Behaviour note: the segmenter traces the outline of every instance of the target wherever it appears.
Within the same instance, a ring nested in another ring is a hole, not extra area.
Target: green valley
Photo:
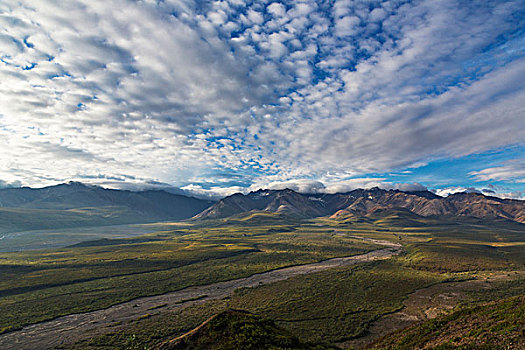
[[[0,254],[2,278],[0,285],[0,320],[5,337],[14,337],[26,325],[52,319],[64,315],[102,309],[117,304],[144,297],[182,290],[190,286],[204,286],[223,281],[233,280],[289,266],[313,263],[333,258],[357,255],[383,248],[381,242],[388,241],[402,246],[401,254],[385,260],[331,268],[241,289],[221,297],[199,294],[180,301],[153,304],[135,317],[112,320],[111,326],[102,326],[94,332],[74,337],[58,347],[76,349],[152,349],[193,329],[210,317],[228,309],[245,310],[264,320],[270,320],[280,329],[309,344],[330,344],[345,348],[352,347],[367,337],[372,326],[386,315],[403,312],[407,298],[417,291],[458,283],[482,282],[489,276],[505,276],[504,281],[486,281],[487,290],[474,296],[472,288],[457,296],[452,309],[470,307],[506,296],[524,294],[521,287],[502,289],[497,283],[518,283],[524,272],[525,233],[522,224],[508,221],[487,221],[471,218],[436,219],[409,215],[402,211],[384,211],[358,218],[341,218],[293,219],[281,214],[262,212],[214,220],[174,222],[164,230],[132,238],[89,241],[59,249]]]

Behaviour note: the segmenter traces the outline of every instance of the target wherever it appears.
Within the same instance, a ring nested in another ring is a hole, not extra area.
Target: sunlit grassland
[[[112,349],[130,348],[148,349],[160,342],[187,332],[201,323],[208,317],[229,308],[247,310],[263,317],[271,319],[303,340],[315,342],[336,342],[364,334],[369,324],[382,315],[400,309],[407,294],[426,286],[441,282],[451,277],[443,274],[415,270],[400,266],[397,262],[387,261],[358,266],[353,266],[325,271],[308,275],[297,276],[284,281],[258,287],[238,290],[231,298],[211,301],[175,312],[167,312],[158,314],[146,319],[138,319],[118,331],[81,342],[71,347],[73,349],[95,349],[101,347]]]
[[[319,341],[338,342],[364,335],[370,323],[382,315],[399,310],[406,295],[420,288],[452,278],[452,275],[421,271],[401,266],[393,261],[385,261],[349,268],[334,269],[323,273],[301,276],[252,289],[243,289],[234,294],[230,302],[231,308],[244,309],[272,319],[278,323],[309,341]]]
[[[443,350],[464,349],[523,349],[525,342],[522,331],[525,327],[525,295],[518,296],[502,299],[496,299],[489,303],[466,307],[460,309],[387,336],[371,346],[375,349],[392,349],[407,350],[425,348],[439,349]]]
[[[98,309],[142,296],[159,294],[193,285],[205,284],[242,277],[281,267],[362,253],[379,247],[369,242],[353,238],[353,236],[392,241],[403,245],[403,254],[388,261],[325,271],[238,292],[229,299],[207,302],[202,306],[191,307],[176,314],[152,310],[151,314],[114,333],[91,340],[93,348],[104,347],[117,349],[135,346],[141,349],[168,337],[178,335],[196,326],[212,314],[230,307],[247,310],[272,319],[306,340],[335,342],[363,335],[371,323],[382,315],[399,309],[407,295],[420,288],[445,281],[477,277],[480,272],[524,270],[525,244],[525,225],[509,222],[465,219],[405,218],[399,213],[341,221],[324,218],[299,222],[265,212],[227,219],[204,222],[173,223],[173,229],[128,239],[100,240],[53,251],[34,251],[0,254],[1,274],[7,278],[0,279],[0,323],[5,331],[61,315]]]
[[[62,249],[42,251],[28,251],[16,253],[0,253],[0,329],[5,331],[66,314],[98,309],[142,296],[154,295],[177,290],[193,285],[199,285],[243,277],[281,267],[314,262],[330,258],[357,254],[376,249],[374,245],[349,237],[334,234],[330,226],[309,229],[282,224],[264,225],[194,227],[180,228],[175,231],[165,231],[136,238],[93,241]]]
[[[400,259],[407,265],[419,269],[442,272],[459,272],[493,270],[520,270],[525,268],[525,225],[514,222],[499,220],[483,220],[468,218],[416,218],[411,217],[405,222],[403,215],[396,213],[377,218],[374,217],[341,223],[337,225],[338,231],[365,237],[394,241],[404,245],[405,253]],[[324,223],[329,224],[329,220],[318,219]]]
[[[465,300],[466,306],[511,295],[523,295],[523,279],[511,280],[516,270],[524,270],[523,264],[525,233],[524,225],[507,222],[486,222],[468,219],[439,220],[428,218],[406,224],[401,216],[368,218],[343,222],[324,218],[315,219],[295,226],[271,226],[274,231],[292,229],[288,234],[300,235],[307,232],[320,234],[324,239],[329,238],[358,236],[373,239],[389,240],[403,245],[404,253],[387,261],[330,270],[308,275],[300,276],[268,285],[239,290],[230,299],[210,301],[175,312],[153,313],[151,317],[135,321],[112,333],[81,342],[72,347],[78,349],[94,349],[102,347],[110,349],[130,348],[147,349],[162,341],[185,333],[210,316],[228,308],[243,309],[271,319],[303,339],[313,341],[337,342],[364,335],[372,322],[382,316],[400,309],[408,295],[418,289],[439,283],[469,279],[507,271],[511,279],[495,287],[471,296]],[[259,236],[258,227],[254,229],[250,236]],[[218,233],[210,229],[209,234],[213,236]]]
[[[71,347],[73,349],[95,349],[101,347],[109,349],[133,348],[140,349],[150,349],[160,342],[182,334],[197,326],[208,317],[229,308],[246,310],[266,318],[271,319],[303,340],[315,342],[338,342],[365,334],[369,324],[384,314],[399,310],[406,295],[419,289],[454,277],[449,275],[425,271],[420,271],[405,267],[394,261],[383,261],[364,265],[333,269],[308,275],[298,276],[272,284],[238,290],[231,298],[211,301],[175,312],[160,313],[147,319],[138,319],[115,332],[83,341]]]

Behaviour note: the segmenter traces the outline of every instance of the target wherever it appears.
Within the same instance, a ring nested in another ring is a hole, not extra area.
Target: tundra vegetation
[[[210,317],[230,309],[245,310],[261,319],[261,329],[254,326],[253,332],[266,334],[276,326],[279,332],[301,339],[297,344],[322,348],[338,344],[345,347],[346,341],[365,336],[373,323],[384,315],[402,310],[404,300],[417,290],[454,281],[485,279],[493,274],[509,275],[504,281],[494,282],[485,290],[468,292],[463,302],[447,314],[371,345],[377,348],[418,348],[419,344],[432,344],[444,328],[452,335],[447,338],[449,346],[476,343],[457,339],[475,339],[475,324],[468,329],[457,330],[457,323],[482,317],[495,345],[512,347],[523,332],[522,323],[514,324],[523,312],[525,257],[525,232],[523,224],[507,221],[464,218],[427,218],[406,215],[401,211],[384,211],[366,217],[324,218],[299,220],[272,213],[256,213],[225,219],[175,223],[168,230],[126,239],[106,239],[82,243],[62,249],[0,253],[0,271],[4,277],[0,282],[0,328],[5,332],[62,315],[99,309],[138,297],[174,291],[193,285],[200,285],[242,277],[281,267],[364,253],[379,248],[374,243],[356,237],[386,240],[402,244],[403,253],[388,260],[327,270],[253,288],[240,289],[226,299],[206,301],[196,299],[192,306],[175,311],[153,309],[147,316],[115,325],[114,331],[60,347],[74,349],[152,349],[195,328]],[[509,321],[501,320],[509,309]]]

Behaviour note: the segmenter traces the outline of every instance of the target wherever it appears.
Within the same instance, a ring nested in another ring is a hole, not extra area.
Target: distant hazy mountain
[[[76,182],[36,189],[30,188],[12,188],[0,190],[0,228],[6,231],[66,227],[106,225],[127,223],[148,222],[167,219],[176,220],[189,218],[210,206],[214,202],[156,190],[136,192],[121,190],[106,189],[96,186],[91,186]]]
[[[261,190],[247,194],[235,194],[221,200],[196,216],[195,219],[222,218],[249,211],[266,211],[280,213],[302,218],[309,218],[321,216],[330,216],[334,218],[342,218],[346,216],[362,216],[371,214],[377,211],[388,209],[404,209],[421,216],[467,216],[481,218],[502,218],[519,222],[525,223],[525,201],[495,198],[476,193],[457,193],[444,198],[428,191],[406,192],[395,190],[385,190],[377,188],[369,189],[358,189],[347,193],[327,194],[301,194],[288,189],[284,190]]]

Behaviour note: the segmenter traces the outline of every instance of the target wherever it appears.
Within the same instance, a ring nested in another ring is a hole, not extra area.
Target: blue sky
[[[525,8],[523,1],[466,1],[452,0],[390,1],[254,1],[126,0],[100,1],[4,0],[0,7],[0,186],[43,186],[74,180],[121,188],[172,187],[197,195],[218,196],[263,188],[291,188],[301,191],[346,191],[359,187],[377,186],[410,190],[429,188],[443,195],[457,191],[478,191],[503,197],[525,198]]]

